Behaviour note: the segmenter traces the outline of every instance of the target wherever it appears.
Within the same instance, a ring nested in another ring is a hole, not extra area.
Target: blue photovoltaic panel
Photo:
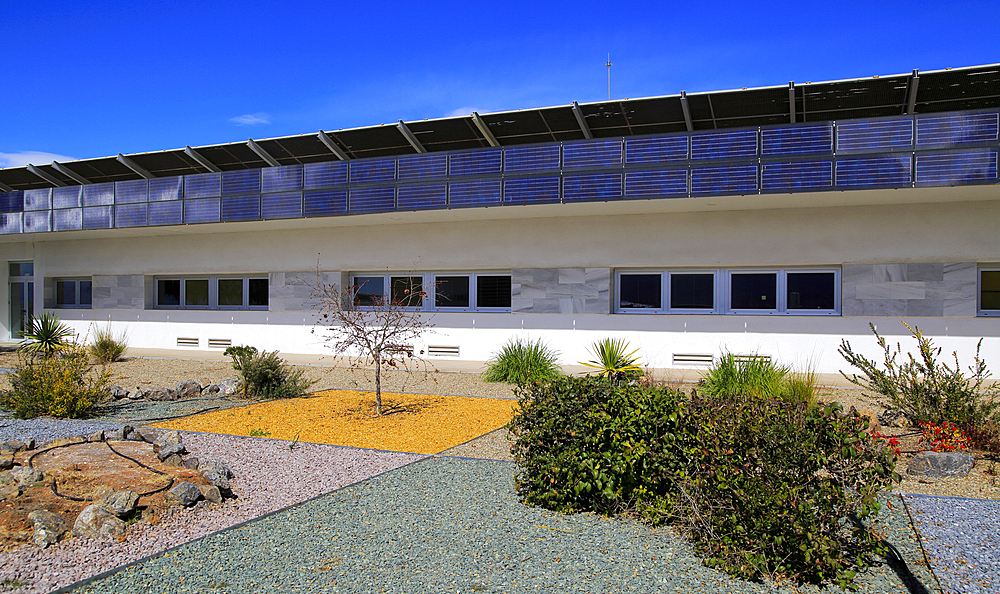
[[[305,189],[344,185],[347,184],[348,166],[347,162],[321,162],[303,165],[304,182]]]
[[[0,234],[9,234],[22,233],[23,213],[21,212],[10,212],[0,214]]]
[[[178,200],[182,197],[183,177],[166,177],[149,180],[148,185],[149,202],[161,201]]]
[[[890,149],[911,147],[913,142],[913,120],[908,118],[903,119],[868,121],[850,121],[837,123],[837,152],[856,152],[877,151]]]
[[[745,131],[717,132],[691,135],[691,160],[714,159],[723,159],[744,158],[757,156],[757,130],[743,130]]]
[[[221,195],[221,173],[207,173],[203,174],[189,175],[185,177],[183,192],[185,198],[200,198],[217,197]]]
[[[450,154],[449,174],[453,176],[480,175],[500,173],[502,149],[497,148]]]
[[[447,155],[442,153],[435,154],[423,154],[414,156],[400,157],[398,160],[398,180],[411,180],[429,178],[438,178],[445,177],[447,173]]]
[[[354,161],[350,162],[350,179],[351,183],[367,183],[374,182],[391,181],[395,179],[395,170],[396,160],[393,158],[376,158]]]
[[[684,169],[673,169],[642,171],[631,171],[626,173],[625,182],[625,196],[629,198],[645,197],[686,195],[688,191],[688,170]]]
[[[221,207],[221,216],[223,221],[234,221],[257,220],[261,219],[261,198],[258,194],[253,196],[233,197],[226,197],[222,198]]]
[[[261,170],[257,169],[245,170],[228,171],[222,172],[221,195],[226,196],[255,193],[254,194],[260,193],[261,182]]]
[[[53,188],[52,201],[52,208],[56,209],[77,208],[81,206],[82,190],[82,186],[70,186],[66,187],[61,187]]]
[[[762,129],[762,156],[778,156],[802,154],[833,153],[833,124],[813,124],[778,128]]]
[[[482,206],[499,206],[501,202],[501,182],[497,180],[478,180],[463,182],[453,182],[449,184],[449,205],[453,207]]]
[[[53,210],[52,215],[52,223],[55,231],[82,230],[82,208],[70,208],[68,209]]]
[[[109,229],[114,227],[113,222],[113,207],[109,206],[99,206],[97,207],[84,207],[82,215],[84,229]]]
[[[917,146],[946,146],[980,142],[993,142],[998,140],[998,133],[1000,126],[997,113],[963,113],[957,114],[926,116],[920,116],[917,120]]]
[[[804,161],[802,162],[772,163],[763,163],[762,168],[762,191],[790,191],[800,189],[828,188],[833,186],[833,161]]]
[[[24,200],[23,192],[17,191],[18,192],[0,193],[0,213],[15,212],[23,212]]]
[[[143,179],[141,180],[134,180],[115,182],[115,204],[120,204],[143,203],[147,201],[148,187],[147,180]]]
[[[221,199],[215,198],[211,199],[187,200],[183,201],[184,207],[184,223],[188,224],[195,223],[204,223],[219,222],[221,219]]]
[[[302,189],[303,183],[303,169],[302,165],[291,165],[287,166],[266,168],[262,170],[261,179],[262,192],[267,193],[279,192]]]
[[[398,186],[398,210],[412,210],[438,208],[447,208],[447,199],[446,184],[441,183],[439,184],[431,184],[408,186]]]
[[[118,228],[146,226],[147,212],[147,203],[140,204],[128,204],[115,207],[115,226]]]
[[[311,192],[305,192],[303,199],[303,215],[307,217],[326,216],[341,215],[347,212],[347,190],[327,190],[329,191]]]
[[[625,162],[629,164],[640,163],[658,163],[683,161],[688,159],[688,135],[683,135],[662,137],[630,139],[625,140]]]
[[[987,150],[967,151],[937,154],[918,154],[916,158],[916,178],[917,184],[926,185],[954,185],[997,180],[997,150]]]
[[[744,165],[692,168],[691,184],[692,188],[692,194],[728,194],[751,193],[757,191],[757,165]]]
[[[43,210],[48,211],[51,207],[51,188],[44,189],[26,190],[24,193],[24,211],[39,211]]]
[[[602,167],[622,165],[622,141],[618,139],[612,140],[594,140],[563,144],[563,164],[565,168]]]
[[[559,202],[559,176],[554,176],[535,178],[516,178],[504,180],[504,190],[503,199],[505,204],[522,204]]]
[[[504,148],[504,171],[509,172],[517,172],[547,170],[555,170],[559,168],[559,145],[550,145],[515,147]]]
[[[368,188],[352,189],[350,193],[349,206],[349,212],[353,213],[368,212],[388,212],[394,210],[395,206],[395,188],[391,187],[378,187],[376,188]]]
[[[563,196],[566,201],[577,200],[583,201],[587,200],[604,201],[622,199],[622,185],[623,177],[621,173],[597,173],[595,174],[567,175],[563,177]]]
[[[107,183],[94,184],[83,186],[83,206],[110,206],[114,204],[115,192],[115,185],[112,181]]]
[[[261,201],[262,218],[266,220],[271,219],[296,218],[302,216],[302,196],[300,192],[276,194],[262,196]]]
[[[43,232],[51,231],[50,220],[50,211],[25,211],[23,219],[23,233]]]
[[[838,159],[836,165],[836,187],[894,186],[903,186],[910,185],[912,163],[910,154],[874,157]]]
[[[149,226],[178,225],[183,224],[183,212],[184,214],[183,202],[179,200],[174,201],[154,202],[149,203],[148,208],[147,222]]]

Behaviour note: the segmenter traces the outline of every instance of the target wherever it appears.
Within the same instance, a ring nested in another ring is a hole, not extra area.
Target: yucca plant
[[[597,375],[610,378],[617,382],[630,381],[637,379],[642,376],[642,370],[639,364],[638,349],[630,350],[629,342],[623,339],[605,338],[594,343],[590,349],[595,358],[588,362],[579,362],[585,366],[597,370]]]
[[[29,329],[22,334],[26,341],[19,346],[19,351],[28,353],[32,356],[41,354],[44,358],[49,358],[59,350],[68,345],[67,339],[74,336],[74,331],[52,314],[46,312],[39,318],[31,317]]]
[[[561,375],[561,371],[557,363],[558,353],[550,348],[539,339],[533,342],[526,339],[514,338],[505,343],[501,350],[489,360],[487,370],[483,375],[483,380],[489,382],[505,382],[520,385],[526,385],[538,382],[549,381]]]

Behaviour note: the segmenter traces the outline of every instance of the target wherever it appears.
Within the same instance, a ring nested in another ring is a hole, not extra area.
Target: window
[[[54,283],[55,285],[55,300],[57,308],[90,308],[92,304],[92,281],[89,279],[56,279]]]
[[[1000,268],[984,268],[979,270],[979,314],[986,316],[1000,316]]]
[[[759,315],[785,314],[802,315],[839,315],[839,269],[717,269],[710,270],[622,271],[617,274],[617,311],[624,313],[740,314]]]
[[[443,274],[426,273],[422,274],[379,275],[359,274],[351,276],[352,285],[356,288],[355,307],[371,307],[388,298],[401,306],[443,311],[509,311],[511,306],[511,276],[507,274],[483,273],[449,273]]]
[[[173,278],[156,278],[156,306],[160,308],[201,309],[268,309],[268,279],[264,277],[230,277],[209,276],[205,277]]]

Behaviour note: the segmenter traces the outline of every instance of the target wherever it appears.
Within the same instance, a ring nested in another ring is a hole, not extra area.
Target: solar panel
[[[344,185],[348,183],[348,163],[344,162],[320,162],[303,165],[304,185],[305,189]]]
[[[350,179],[351,183],[365,183],[391,181],[395,179],[396,158],[375,158],[355,161],[350,162]]]
[[[406,186],[402,185],[398,187],[398,210],[417,210],[422,209],[447,208],[447,186],[443,183],[439,184],[431,184]]]
[[[113,222],[113,206],[98,206],[96,207],[85,207],[82,209],[83,229],[109,229],[114,227]]]
[[[688,172],[686,168],[682,169],[675,169],[640,171],[630,171],[625,174],[625,196],[631,198],[686,195],[688,191]]]
[[[52,203],[52,207],[57,209],[70,208],[76,208],[81,206],[82,190],[82,186],[69,186],[53,188]]]
[[[177,200],[182,197],[182,193],[183,177],[168,177],[149,180],[148,185],[148,200],[152,202],[156,201]]]
[[[353,213],[374,212],[388,212],[395,209],[395,188],[391,187],[377,187],[375,188],[367,188],[351,189],[349,199],[349,212]]]
[[[174,225],[179,225],[184,223],[183,217],[184,209],[183,201],[175,200],[174,201],[150,202],[147,211],[147,221],[149,226]]]
[[[52,217],[53,227],[55,231],[82,230],[82,208],[69,208],[67,209],[61,209],[52,211]]]
[[[449,175],[454,176],[459,176],[500,173],[501,169],[501,148],[455,153],[450,155]]]
[[[728,194],[751,193],[757,191],[757,165],[742,165],[692,168],[692,176],[691,180],[692,194]]]
[[[838,159],[836,163],[836,187],[893,186],[905,186],[910,185],[912,164],[910,154],[888,156]]]
[[[567,143],[563,145],[563,164],[565,168],[602,167],[622,165],[622,142],[619,138],[612,140],[592,140],[583,142]]]
[[[878,151],[897,148],[904,148],[912,146],[913,138],[913,121],[909,117],[900,119],[869,121],[854,121],[838,122],[836,130],[836,143],[838,152],[859,152]]]
[[[566,201],[583,201],[592,200],[601,201],[616,200],[622,197],[622,189],[623,175],[619,173],[597,173],[596,174],[566,175],[563,179],[563,196]]]
[[[833,124],[802,125],[778,128],[762,129],[762,156],[777,156],[803,154],[832,153],[833,147]]]
[[[148,189],[148,183],[146,179],[140,180],[132,180],[115,182],[115,196],[114,198],[115,204],[122,204],[143,203],[147,201]]]
[[[235,221],[258,220],[261,218],[261,199],[259,195],[252,196],[230,197],[223,197],[221,204],[221,215],[222,221]]]
[[[23,211],[24,201],[24,196],[23,192],[17,191],[18,192],[0,193],[0,213],[15,212],[19,212]]]
[[[261,191],[264,193],[269,193],[293,190],[300,190],[303,186],[303,165],[290,165],[288,166],[264,168],[261,173]]]
[[[453,207],[482,206],[499,206],[501,202],[501,182],[497,180],[475,180],[477,181],[454,182],[449,183],[449,205]]]
[[[516,178],[504,180],[503,200],[505,204],[551,203],[560,201],[559,190],[560,177],[556,176],[534,178]]]
[[[447,154],[439,153],[434,154],[424,154],[398,158],[398,180],[411,180],[429,178],[439,178],[447,176]]]
[[[996,113],[960,113],[955,114],[928,116],[919,116],[916,121],[917,139],[917,146],[948,146],[979,142],[986,142],[997,141],[1000,128],[1000,116]]]
[[[520,172],[559,169],[559,144],[537,146],[509,147],[504,149],[503,159],[505,172]]]
[[[761,183],[763,191],[787,191],[833,187],[833,163],[829,160],[825,161],[808,161],[777,163],[763,163],[762,168],[762,176]]]
[[[261,196],[261,210],[262,218],[266,220],[272,219],[295,218],[302,216],[302,193],[294,192],[266,195]]]
[[[206,173],[186,176],[183,189],[185,198],[201,198],[216,197],[221,195],[221,173]]]
[[[23,212],[9,212],[0,214],[0,234],[7,234],[22,233],[23,223]]]
[[[625,139],[625,160],[626,164],[645,163],[662,163],[688,160],[688,135],[677,135],[664,137]]]
[[[114,204],[115,192],[115,185],[113,182],[87,185],[83,187],[83,206],[110,206]]]
[[[745,130],[741,131],[704,133],[691,135],[691,160],[714,159],[723,159],[744,158],[757,156],[757,130]]]
[[[340,215],[347,212],[347,190],[327,190],[329,191],[311,192],[305,192],[303,199],[303,215],[307,217]]]
[[[210,199],[186,200],[183,203],[184,224],[221,222],[221,198],[212,198]]]
[[[51,206],[51,188],[27,190],[24,193],[24,211],[30,211],[50,210]]]
[[[261,170],[257,169],[247,170],[226,171],[222,173],[221,192],[222,196],[227,196],[254,193],[260,193],[260,186]]]
[[[997,180],[997,150],[986,150],[968,151],[934,154],[917,154],[916,159],[916,182],[920,185],[954,185]]]
[[[24,233],[44,232],[51,231],[50,220],[50,211],[25,211],[23,219],[23,225]]]

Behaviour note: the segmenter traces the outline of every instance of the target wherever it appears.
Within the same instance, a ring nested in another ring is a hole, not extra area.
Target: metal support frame
[[[279,167],[280,163],[254,141],[252,139],[248,139],[247,143],[248,147],[272,167]]]
[[[574,101],[571,106],[575,117],[586,139],[592,139],[593,136],[587,124],[586,124],[584,116],[579,106],[578,102]]]
[[[203,167],[214,173],[222,172],[220,168],[216,166],[190,146],[185,146],[184,152],[187,155],[198,163]]]
[[[55,161],[50,164],[53,168],[82,185],[89,185],[93,183],[81,175],[71,170],[67,167]]]
[[[58,179],[45,172],[41,170],[33,164],[28,164],[27,168],[30,172],[44,180],[58,187],[62,187],[67,186],[67,184],[58,180]]]
[[[130,159],[119,153],[117,156],[117,160],[135,173],[146,179],[153,179],[156,177]]]
[[[915,106],[919,82],[919,77],[918,70],[914,68],[909,83],[907,107],[905,113],[909,115],[913,115],[915,111]]]
[[[687,131],[690,132],[694,132],[693,124],[688,103],[686,91],[681,91],[680,96],[680,101],[683,114]]]
[[[796,95],[795,91],[794,82],[790,80],[788,94],[789,92],[790,112],[790,123],[795,124],[796,122]]]
[[[2,183],[0,183],[0,191],[7,192],[14,192],[13,188],[10,187]]]
[[[339,160],[344,161],[350,160],[348,156],[334,141],[328,134],[320,130],[317,134],[318,138]]]
[[[418,140],[409,128],[405,124],[402,120],[398,120],[397,127],[412,147],[419,153],[427,153],[427,151]]]
[[[501,145],[489,130],[485,122],[477,112],[473,112],[471,116],[474,124],[492,147],[498,147]]]

